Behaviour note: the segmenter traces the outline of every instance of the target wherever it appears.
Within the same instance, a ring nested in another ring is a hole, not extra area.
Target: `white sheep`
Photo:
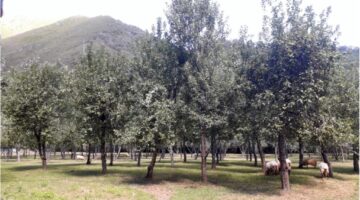
[[[76,160],[85,160],[85,157],[81,155],[76,155]]]
[[[324,177],[328,177],[329,175],[329,168],[328,164],[324,162],[320,162],[318,165],[319,169],[320,169],[320,173],[322,178]]]

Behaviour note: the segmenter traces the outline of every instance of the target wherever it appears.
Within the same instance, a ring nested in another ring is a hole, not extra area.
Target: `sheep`
[[[288,170],[289,176],[291,172],[291,160],[287,158],[286,161],[286,166]]]
[[[80,155],[76,155],[76,160],[85,160],[85,157]]]
[[[274,161],[269,161],[265,163],[265,175],[275,175],[279,174],[280,166],[280,162],[277,160],[272,160]],[[286,167],[288,170],[289,176],[291,172],[291,160],[287,159],[286,160]]]
[[[326,177],[330,176],[329,175],[329,168],[328,164],[324,162],[320,162],[318,166],[320,170],[320,172],[321,178]]]
[[[265,163],[265,175],[277,175],[279,172],[279,161],[278,161],[272,160],[274,161],[269,161]]]
[[[304,160],[301,164],[302,166],[306,165],[308,169],[308,165],[312,165],[315,169],[317,165],[317,160],[315,159],[308,159]]]

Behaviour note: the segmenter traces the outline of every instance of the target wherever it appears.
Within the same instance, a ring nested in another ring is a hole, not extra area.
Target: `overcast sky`
[[[166,3],[170,0],[4,0],[4,16],[0,20],[6,23],[12,20],[21,18],[34,19],[41,19],[51,21],[57,20],[76,15],[90,16],[108,15],[127,23],[149,30],[156,21],[157,16],[164,17],[164,11],[166,8]],[[332,13],[329,20],[331,25],[339,25],[341,34],[339,40],[340,44],[360,46],[360,30],[359,26],[360,12],[359,13],[360,4],[360,0],[304,0],[304,5],[313,5],[316,12],[319,13],[328,6],[332,6]],[[224,16],[228,18],[228,25],[231,30],[229,38],[237,38],[240,25],[247,25],[249,29],[250,34],[254,35],[255,40],[258,34],[261,29],[263,12],[261,7],[260,0],[217,0],[221,10],[224,12]]]

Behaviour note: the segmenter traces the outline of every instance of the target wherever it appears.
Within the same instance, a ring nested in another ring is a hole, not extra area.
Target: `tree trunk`
[[[254,166],[258,166],[257,156],[256,151],[254,139],[251,141],[251,146],[252,152],[254,156]]]
[[[183,154],[183,162],[186,163],[187,161],[186,145],[186,143],[185,138],[183,138],[183,148],[182,146]]]
[[[171,162],[171,167],[175,166],[174,165],[174,156],[173,147],[171,146],[170,145],[169,150]]]
[[[20,145],[17,144],[16,146],[16,150],[17,162],[20,162]]]
[[[91,145],[89,142],[88,147],[88,152],[86,165],[90,165],[91,163]]]
[[[113,155],[114,149],[114,148],[112,140],[110,140],[110,161],[109,166],[113,166],[114,154]]]
[[[359,173],[359,153],[358,144],[354,144],[353,147],[353,168],[355,172]]]
[[[212,134],[211,137],[211,148],[212,162],[211,169],[216,169],[216,147],[217,149],[216,144],[216,138],[214,134]]]
[[[324,162],[328,164],[329,170],[329,177],[333,177],[333,173],[331,164],[324,149],[325,148],[321,148],[321,154]]]
[[[77,152],[75,145],[73,145],[72,148],[72,154],[71,158],[75,160],[76,158],[76,150]]]
[[[46,149],[46,144],[44,140],[42,142],[42,152],[43,150],[42,155],[42,166],[45,171],[47,168],[47,164]]]
[[[103,137],[100,138],[100,150],[101,154],[102,170],[102,174],[106,174],[107,170],[106,161],[106,150],[105,133],[102,134]]]
[[[206,139],[205,130],[202,126],[201,131],[201,172],[202,182],[206,183],[208,181],[206,167]]]
[[[154,178],[153,177],[153,171],[155,166],[157,154],[157,149],[155,149],[153,153],[151,161],[148,166],[147,174],[145,178],[150,179]]]
[[[283,191],[287,191],[290,190],[290,186],[288,170],[286,162],[286,143],[284,133],[280,133],[278,137],[278,145],[280,164],[280,171],[281,183],[281,187]]]
[[[217,147],[216,152],[216,164],[219,164],[220,162],[220,149],[221,148]]]
[[[37,154],[37,150],[34,150],[34,159],[36,159]]]
[[[303,142],[301,137],[300,136],[298,141],[299,145],[299,168],[303,168],[303,163],[304,157],[303,153],[304,154]]]
[[[119,144],[118,148],[118,151],[116,159],[119,159],[121,151],[121,146]]]
[[[138,153],[137,166],[141,166],[141,151],[140,149]]]
[[[342,161],[343,163],[345,161],[344,150],[343,151],[343,146],[340,146],[341,153]]]
[[[256,139],[258,151],[260,156],[262,169],[265,170],[265,158],[262,148],[261,142],[259,138],[258,137],[257,135],[256,138]]]
[[[253,156],[252,152],[251,143],[249,139],[248,144],[248,151],[249,157],[249,161],[252,162],[252,154]]]

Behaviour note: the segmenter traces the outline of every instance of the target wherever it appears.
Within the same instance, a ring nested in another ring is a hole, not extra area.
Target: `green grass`
[[[252,162],[241,160],[234,155],[219,164],[216,170],[208,169],[209,184],[201,184],[199,160],[195,161],[190,158],[188,163],[183,163],[178,159],[173,168],[167,159],[155,164],[154,180],[144,180],[148,160],[144,159],[141,167],[136,167],[136,162],[125,159],[115,162],[115,166],[109,166],[107,175],[101,175],[101,166],[98,160],[93,165],[85,165],[83,161],[61,160],[50,160],[48,170],[42,170],[39,160],[28,159],[19,163],[12,161],[1,161],[1,195],[3,199],[30,199],[39,200],[52,199],[56,200],[79,199],[169,199],[177,200],[182,199],[273,199],[281,197],[280,192],[280,176],[264,176],[260,167],[254,167]],[[290,177],[292,188],[291,195],[301,193],[310,199],[312,193],[321,192],[321,199],[339,199],[340,192],[340,199],[358,199],[358,175],[352,172],[351,161],[333,163],[335,174],[335,179],[320,180],[318,168],[300,169],[294,168]],[[330,192],[324,192],[324,187]],[[341,186],[347,189],[342,190]],[[295,198],[283,198],[288,199],[297,199]]]

